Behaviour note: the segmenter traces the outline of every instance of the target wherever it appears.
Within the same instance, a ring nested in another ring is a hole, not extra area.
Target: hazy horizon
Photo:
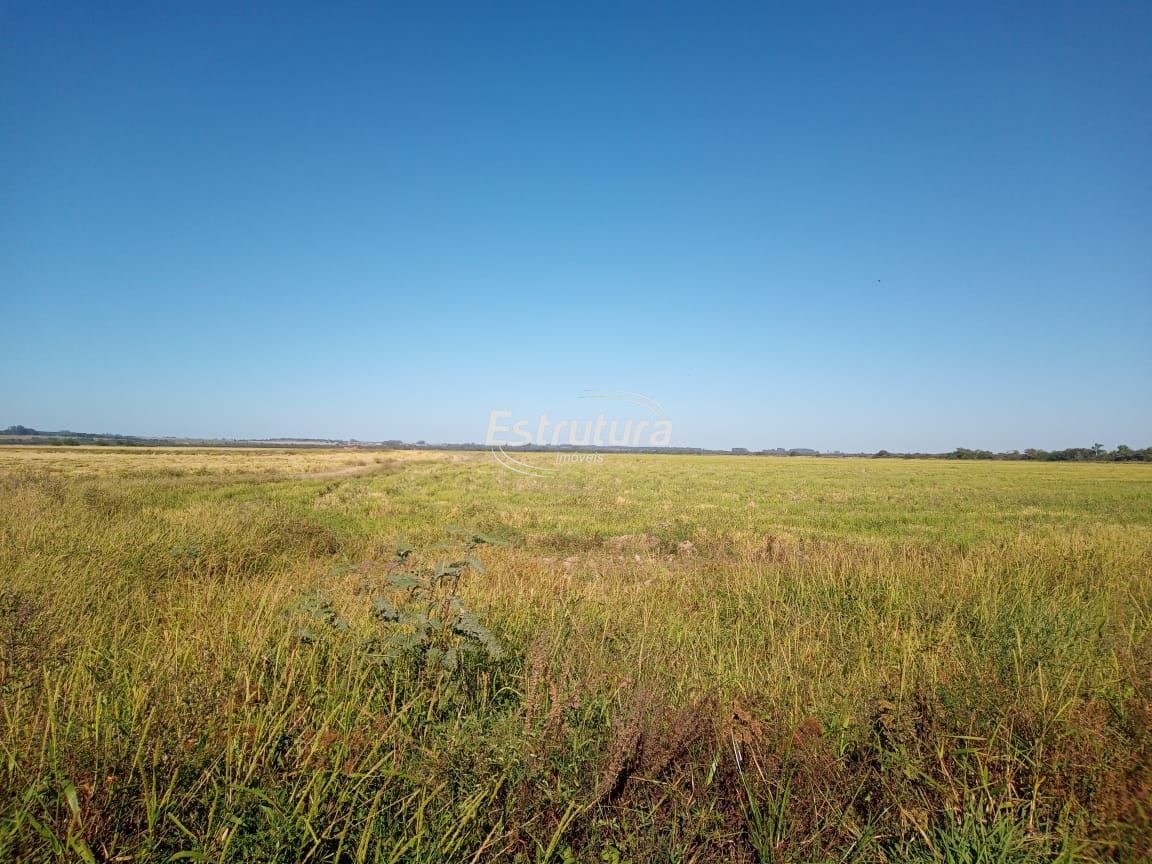
[[[225,436],[195,436],[180,434],[141,433],[118,430],[91,430],[65,426],[53,429],[43,428],[28,424],[0,424],[0,431],[19,425],[41,434],[52,433],[121,437],[146,440],[245,442],[353,442],[370,446],[396,441],[405,446],[450,447],[473,447],[483,449],[491,446],[481,437],[465,440],[438,440],[425,437],[413,438],[399,438],[395,436],[332,436],[287,434],[259,437]],[[753,454],[761,452],[809,450],[825,455],[870,455],[882,450],[898,455],[903,453],[918,454],[947,453],[961,447],[976,450],[985,450],[990,448],[968,447],[964,444],[942,450],[878,448],[873,449],[815,448],[801,442],[749,446],[740,444],[707,446],[687,441],[674,440],[667,446],[671,449],[697,449],[719,452],[744,449]],[[1106,445],[1101,442],[1074,442],[1066,445],[1036,448],[1053,451],[1076,448],[1089,448],[1094,444],[1100,444],[1108,451],[1122,445],[1144,450],[1146,443],[1133,440]],[[599,445],[604,449],[622,446],[648,450],[661,449],[644,443],[617,445]],[[576,447],[595,449],[598,445],[562,441],[547,446]],[[1023,452],[1034,445],[1004,448],[993,452]],[[528,447],[537,447],[541,445],[529,442]],[[522,444],[507,444],[510,449]]]

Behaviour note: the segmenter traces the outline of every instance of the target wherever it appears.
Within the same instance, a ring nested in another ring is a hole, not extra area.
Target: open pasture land
[[[0,861],[115,861],[932,862],[1149,861],[1152,845],[1152,474],[1147,465],[610,455],[598,464],[563,464],[546,480],[514,474],[479,453],[0,447]]]

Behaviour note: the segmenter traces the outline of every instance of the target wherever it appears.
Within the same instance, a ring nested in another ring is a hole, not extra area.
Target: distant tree
[[[1048,461],[1082,461],[1095,458],[1095,451],[1089,448],[1069,448],[1059,451],[1053,451],[1046,456]]]
[[[1093,453],[1093,458],[1099,458],[1104,451],[1104,447],[1098,441],[1092,445],[1091,449]]]
[[[984,450],[974,450],[961,447],[950,453],[947,458],[972,460],[973,459],[993,459],[997,456],[990,451]]]

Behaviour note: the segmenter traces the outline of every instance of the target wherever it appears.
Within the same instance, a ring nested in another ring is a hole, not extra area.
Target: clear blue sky
[[[0,2],[0,424],[150,434],[481,440],[491,409],[561,412],[586,387],[638,390],[662,402],[681,445],[913,450],[1152,443],[1152,3],[1077,3],[413,3],[329,4],[60,3]]]

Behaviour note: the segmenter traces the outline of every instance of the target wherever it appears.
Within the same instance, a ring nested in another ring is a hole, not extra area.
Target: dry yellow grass
[[[11,860],[416,861],[466,860],[1137,861],[1149,853],[1152,776],[1152,474],[1146,466],[618,456],[541,481],[507,472],[479,453],[127,448],[0,448],[0,856]],[[485,566],[426,610],[447,625],[399,649],[396,637],[425,630],[379,615],[378,599],[404,600],[394,574],[460,556],[473,531],[505,540],[476,549]],[[505,649],[493,656],[459,624],[453,602],[477,614]],[[394,562],[402,541],[417,547],[405,563]]]

